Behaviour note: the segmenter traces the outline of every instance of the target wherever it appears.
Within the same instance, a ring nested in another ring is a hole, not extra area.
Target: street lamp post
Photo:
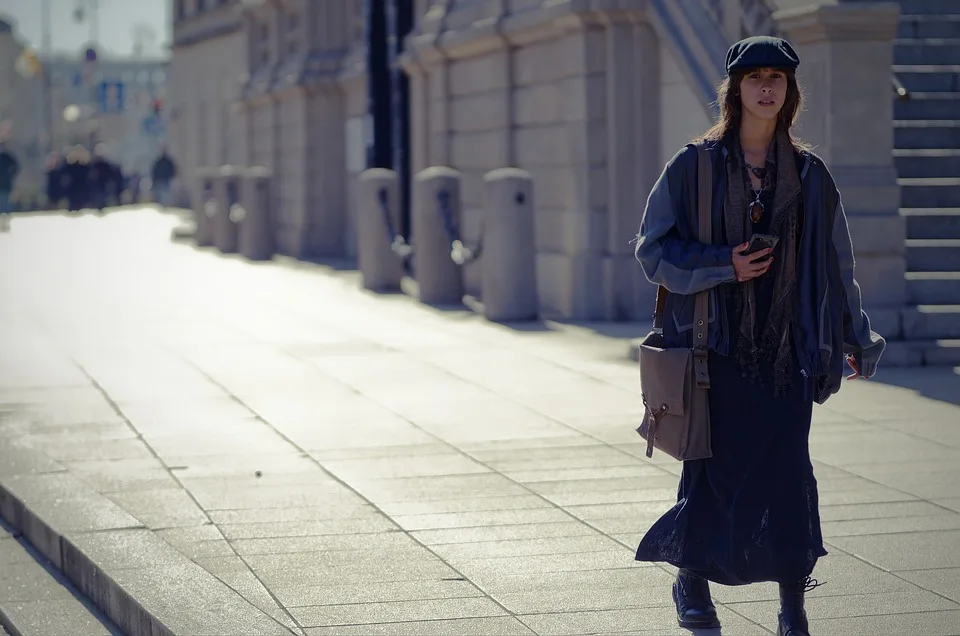
[[[43,60],[41,67],[41,115],[42,125],[46,132],[47,154],[55,149],[55,128],[52,99],[50,64],[52,60],[52,52],[51,13],[50,0],[41,0],[41,20],[42,24],[41,47],[41,53]]]
[[[77,22],[81,22],[87,20],[90,32],[89,39],[91,45],[94,46],[99,42],[99,0],[77,0],[74,16]],[[87,11],[91,16],[87,19]]]
[[[410,184],[412,176],[410,166],[409,83],[406,73],[398,61],[404,52],[405,40],[413,25],[413,0],[389,0],[389,43],[390,79],[392,115],[391,119],[393,148],[392,149],[393,168],[398,172],[400,217],[401,230],[405,236],[410,236]]]
[[[364,0],[365,18],[365,37],[367,45],[367,87],[368,91],[367,128],[367,168],[392,168],[392,147],[389,60],[387,42],[387,30],[384,0]]]

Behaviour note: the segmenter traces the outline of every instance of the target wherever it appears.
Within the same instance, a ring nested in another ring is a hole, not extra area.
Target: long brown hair
[[[719,115],[714,125],[701,136],[694,141],[698,143],[721,140],[731,131],[739,127],[742,116],[742,106],[739,88],[743,78],[755,69],[735,70],[720,83],[717,89],[717,103],[719,107]],[[798,118],[802,107],[803,95],[794,71],[789,69],[781,69],[787,79],[787,93],[777,119],[777,130],[785,132],[796,150],[809,150],[809,146],[793,136],[791,130]]]

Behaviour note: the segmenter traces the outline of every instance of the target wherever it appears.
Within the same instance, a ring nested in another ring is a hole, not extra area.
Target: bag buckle
[[[648,409],[649,412],[647,416],[648,421],[647,440],[646,457],[651,458],[653,453],[653,449],[656,427],[659,421],[668,409],[667,404],[663,403],[659,408],[654,411]]]
[[[692,351],[693,355],[693,366],[694,378],[697,389],[710,389],[710,383],[708,361],[708,348],[703,345],[693,347]]]

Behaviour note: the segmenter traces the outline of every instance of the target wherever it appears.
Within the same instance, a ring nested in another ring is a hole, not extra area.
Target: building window
[[[200,13],[205,11],[207,7],[206,6],[206,0],[196,0],[196,9],[197,13]]]
[[[183,20],[186,16],[186,0],[176,0],[175,9],[175,15],[177,20]]]

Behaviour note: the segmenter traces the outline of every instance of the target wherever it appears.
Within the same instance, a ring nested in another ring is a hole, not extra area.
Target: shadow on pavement
[[[925,397],[953,404],[960,405],[960,367],[952,367],[946,366],[936,367],[894,368],[883,369],[881,361],[881,371],[870,381],[912,390]]]

